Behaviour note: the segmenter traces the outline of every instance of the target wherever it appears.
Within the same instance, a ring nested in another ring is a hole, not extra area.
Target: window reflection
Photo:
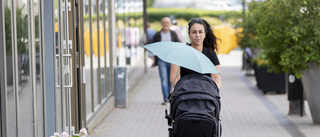
[[[99,51],[99,47],[100,45],[98,39],[99,39],[99,35],[98,31],[99,31],[98,23],[98,19],[99,17],[97,13],[97,0],[92,0],[92,32],[92,41],[93,55],[94,53],[93,60],[93,80],[93,87],[94,94],[93,92],[94,100],[94,107],[96,107],[99,103],[100,105],[99,100],[98,98],[100,93],[99,89],[100,82],[99,84],[100,78],[99,77],[98,58],[100,58],[98,53]]]
[[[143,51],[141,47],[142,43],[143,29],[143,20],[142,16],[143,12],[143,4],[142,0],[117,0],[115,5],[116,7],[116,35],[118,36],[117,41],[118,41],[117,48],[117,57],[118,65],[121,66],[125,66],[136,67],[136,64],[141,61],[143,55]]]
[[[53,51],[55,56],[54,60],[55,62],[55,79],[54,77],[55,81],[55,102],[56,124],[56,131],[58,132],[62,132],[62,127],[63,129],[62,122],[62,100],[61,91],[59,87],[61,85],[60,78],[61,74],[59,69],[60,65],[59,60],[60,60],[59,55],[59,46],[60,42],[59,33],[60,26],[59,25],[59,3],[60,5],[59,0],[54,0],[54,25],[55,23],[54,32],[55,33],[54,36],[55,40],[54,41],[55,51]]]
[[[8,113],[7,117],[8,119],[8,125],[7,130],[8,128],[8,134],[13,135],[11,136],[16,136],[16,116],[16,112],[15,95],[13,85],[13,70],[12,45],[12,35],[11,30],[12,26],[11,21],[11,10],[12,12],[11,5],[11,1],[7,0],[5,0],[4,10],[5,30],[5,36],[6,52],[6,56],[7,78],[7,108],[11,108],[12,109],[7,109]]]
[[[103,100],[105,97],[105,93],[106,89],[105,80],[106,76],[105,75],[105,43],[104,35],[103,17],[105,9],[104,11],[103,6],[103,0],[99,0],[99,20],[99,36],[100,52],[100,74],[101,72],[99,79],[100,77],[101,83],[101,92],[100,94],[101,98],[99,99]]]
[[[85,67],[83,71],[85,71],[86,89],[86,116],[88,116],[91,112],[92,108],[91,93],[91,70],[91,54],[91,41],[90,36],[91,38],[90,25],[90,21],[89,14],[91,7],[92,6],[88,4],[92,2],[88,0],[85,0],[84,3],[84,18],[83,20],[84,38],[85,62]]]
[[[19,117],[20,131],[20,135],[33,135],[32,130],[33,132],[33,123],[32,125],[33,111],[31,98],[32,96],[32,81],[30,73],[30,61],[29,44],[28,18],[29,18],[27,0],[20,0],[17,2],[16,15],[16,28],[17,40],[18,62],[18,67],[19,71],[18,72],[19,94]]]
[[[39,122],[35,124],[38,124],[34,127],[33,117],[35,115],[33,111],[34,110],[32,102],[33,94],[34,90],[42,91],[41,82],[40,67],[40,46],[39,33],[40,23],[39,16],[38,1],[34,1],[32,5],[34,9],[33,13],[34,17],[33,20],[30,20],[29,9],[31,9],[28,4],[29,0],[19,0],[15,1],[15,8],[11,9],[13,3],[9,0],[5,0],[4,3],[5,19],[5,23],[6,55],[7,60],[5,65],[7,68],[7,81],[8,127],[8,135],[13,136],[17,136],[18,131],[20,135],[29,136],[35,136],[34,129],[36,127],[38,131],[38,135],[43,136],[43,123],[41,123],[43,120],[43,92],[36,92],[38,100],[37,101],[39,105],[37,105],[37,117]],[[34,46],[36,53],[36,66],[31,66],[30,62],[31,56],[29,52],[30,46]],[[30,74],[31,68],[36,67],[36,77],[34,78]],[[12,23],[12,18],[11,13],[13,9],[15,12],[15,23]],[[30,39],[29,33],[35,40],[33,45],[29,45]],[[34,30],[30,30],[30,21],[34,23]],[[36,83],[36,87],[32,87],[33,83],[32,79],[37,79]],[[15,25],[16,29],[14,33],[17,36],[12,35],[12,30]],[[16,68],[19,71],[15,71],[13,64],[17,64]],[[18,82],[15,84],[16,90],[14,87],[14,81]],[[17,79],[15,79],[15,74],[17,75]],[[17,55],[14,54],[16,51]]]
[[[41,68],[43,67],[43,64],[41,62],[42,55],[42,51],[43,45],[41,45],[40,32],[41,28],[40,14],[39,12],[41,9],[39,5],[39,2],[40,0],[36,1],[34,1],[34,22],[35,26],[34,30],[35,34],[35,39],[36,59],[36,94],[37,102],[36,100],[37,108],[37,124],[38,136],[44,136],[44,112],[43,107],[44,109],[44,103],[43,88],[43,80]]]

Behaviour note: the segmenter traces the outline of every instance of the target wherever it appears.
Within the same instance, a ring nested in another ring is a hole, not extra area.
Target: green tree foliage
[[[307,69],[306,62],[313,62],[320,65],[320,0],[267,0],[252,14],[257,20],[257,37],[264,50],[264,53],[269,62],[272,71],[277,72],[287,72],[294,73],[298,77],[302,77],[303,71]]]
[[[10,9],[6,8],[4,12],[5,12],[5,29],[6,45],[6,50],[7,54],[11,54],[12,52],[12,42],[11,27],[11,14]]]
[[[256,29],[257,21],[254,16],[254,11],[262,4],[259,2],[253,2],[251,3],[250,3],[248,11],[245,14],[243,18],[243,21],[238,24],[238,27],[242,28],[244,30],[241,32],[237,33],[238,41],[238,45],[243,49],[245,49],[247,47],[259,47],[260,45],[256,37],[257,33]]]
[[[22,9],[26,6],[23,6],[23,7],[16,10],[16,20],[17,40],[18,54],[22,54],[27,52],[27,46],[26,48],[28,41],[28,20],[27,16],[23,16],[22,13]],[[11,10],[7,8],[5,10],[5,25],[6,43],[6,50],[7,54],[11,54],[12,52],[12,34],[11,29],[12,25],[11,20]]]
[[[153,7],[154,1],[155,0],[147,0],[147,7]]]

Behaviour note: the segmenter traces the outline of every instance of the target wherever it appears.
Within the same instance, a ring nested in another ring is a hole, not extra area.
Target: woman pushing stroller
[[[167,110],[165,111],[168,122],[169,137],[218,137],[221,135],[220,120],[220,111],[221,105],[220,101],[219,88],[221,87],[220,64],[219,60],[215,51],[217,51],[217,38],[214,34],[209,24],[204,19],[192,19],[188,24],[188,34],[191,41],[188,45],[202,53],[214,64],[218,71],[218,74],[214,73],[202,74],[178,65],[171,64],[170,82],[173,84],[174,89],[170,97],[170,115],[167,114]]]
[[[188,24],[188,35],[191,41],[192,42],[187,45],[189,45],[197,50],[201,52],[208,57],[215,66],[220,73],[220,64],[220,63],[216,53],[217,49],[218,50],[217,46],[217,42],[218,38],[214,35],[213,31],[207,21],[203,19],[192,19]],[[174,87],[178,80],[175,78],[181,78],[184,76],[191,74],[201,74],[199,73],[191,70],[174,64],[171,64],[170,82]],[[219,88],[221,87],[221,77],[219,72],[219,74],[212,73],[210,74],[203,74],[212,78]]]

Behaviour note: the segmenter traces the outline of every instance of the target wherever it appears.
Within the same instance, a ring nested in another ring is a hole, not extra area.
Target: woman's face
[[[205,30],[203,25],[201,24],[196,23],[194,24],[190,27],[189,36],[190,39],[192,44],[197,45],[202,45],[206,34],[205,35]]]

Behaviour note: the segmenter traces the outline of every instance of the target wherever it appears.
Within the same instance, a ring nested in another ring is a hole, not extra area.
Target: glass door
[[[71,107],[72,101],[71,95],[74,88],[74,78],[73,80],[74,72],[74,55],[75,55],[73,51],[74,47],[73,41],[69,38],[72,37],[72,32],[71,34],[69,26],[71,26],[69,20],[70,16],[72,19],[72,2],[65,0],[54,0],[55,26],[56,45],[55,56],[55,99],[56,105],[55,103],[56,109],[55,107],[56,115],[56,126],[57,132],[67,132],[70,134],[74,134],[74,126],[72,123],[72,105]]]

